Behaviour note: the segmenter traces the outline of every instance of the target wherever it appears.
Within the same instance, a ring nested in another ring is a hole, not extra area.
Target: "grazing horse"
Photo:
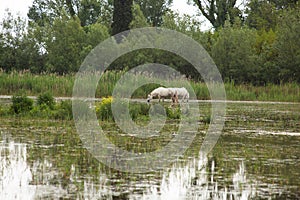
[[[181,98],[182,100],[183,103],[186,100],[187,103],[189,99],[189,93],[186,88],[182,87],[180,88],[168,88],[171,94],[171,96],[177,95],[177,98]]]
[[[178,102],[179,104],[178,100],[178,96],[176,91],[174,95],[173,93],[171,99],[172,100],[171,107],[177,106]]]
[[[155,89],[148,95],[147,102],[150,102],[151,99],[153,99],[153,97],[158,97],[159,100],[159,102],[162,97],[163,101],[165,97],[167,97],[171,96],[171,91],[167,88],[161,87],[159,87]]]

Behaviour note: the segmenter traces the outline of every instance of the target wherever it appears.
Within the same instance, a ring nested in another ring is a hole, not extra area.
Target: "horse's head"
[[[152,98],[152,97],[149,93],[148,95],[147,100],[148,104]]]
[[[151,94],[148,94],[147,102],[149,103],[151,99],[152,101],[152,97],[153,98]]]

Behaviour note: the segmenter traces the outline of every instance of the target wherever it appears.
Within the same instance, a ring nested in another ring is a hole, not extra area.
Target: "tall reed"
[[[12,95],[21,92],[25,95],[33,96],[37,96],[42,93],[49,92],[57,97],[62,96],[71,97],[75,78],[74,74],[59,75],[55,74],[41,74],[37,75],[29,72],[19,72],[15,71],[8,73],[0,71],[0,95]],[[256,100],[261,101],[277,101],[300,102],[300,85],[296,83],[287,83],[278,85],[270,84],[263,86],[255,86],[251,84],[236,84],[233,82],[226,82],[225,84],[226,96],[228,100],[245,100],[252,101]],[[96,92],[96,97],[104,97],[111,96],[116,84],[125,73],[125,71],[107,71],[101,75]],[[204,100],[208,100],[211,98],[209,92],[205,83],[201,82],[188,81],[195,93],[197,99]],[[154,88],[159,86],[159,84],[146,84],[141,87],[137,88],[131,96],[133,98],[146,98],[147,96]],[[176,79],[166,80],[166,84],[170,85],[173,87],[183,87],[187,80],[180,77]],[[147,82],[146,79],[151,79],[154,83],[159,81],[149,75],[145,77],[145,80],[134,79],[130,80],[132,84],[136,84],[135,81],[142,81]],[[125,93],[130,84],[124,86]]]

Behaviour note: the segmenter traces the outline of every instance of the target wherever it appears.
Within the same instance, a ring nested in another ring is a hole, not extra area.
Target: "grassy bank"
[[[0,116],[5,117],[15,117],[37,119],[66,120],[73,120],[72,106],[72,102],[68,100],[57,102],[55,102],[54,98],[48,93],[44,93],[39,95],[36,101],[34,101],[28,97],[24,95],[13,96],[11,104],[0,104]],[[95,102],[95,109],[97,118],[101,121],[114,121],[114,119],[111,107],[113,101],[117,101],[116,103],[118,107],[119,111],[122,110],[122,114],[126,113],[125,110],[126,102],[121,100],[122,101],[113,100],[112,96],[107,98],[103,98],[101,102]],[[159,110],[155,111],[150,109],[152,105],[144,103],[131,102],[129,105],[129,114],[131,119],[148,123],[150,119],[149,113],[154,112],[164,116],[163,112]],[[162,105],[166,111],[166,115],[167,119],[172,120],[176,120],[182,118],[180,107],[177,106],[171,107],[169,103],[162,103]],[[91,113],[94,109],[94,108],[82,102],[77,102],[79,103],[77,108],[84,109],[85,113]],[[201,121],[204,119],[203,116],[198,119]],[[123,118],[127,118],[127,116],[123,116]]]
[[[75,75],[68,75],[60,76],[53,74],[43,74],[37,75],[29,73],[16,72],[8,73],[0,72],[0,95],[13,95],[21,92],[26,95],[35,96],[48,91],[54,96],[72,96],[73,85],[75,79]],[[300,85],[295,83],[289,83],[277,85],[271,84],[264,86],[255,86],[248,84],[242,84],[238,85],[228,81],[225,85],[227,100],[270,101],[300,102]],[[99,82],[96,93],[96,97],[102,97],[111,96],[113,90],[116,83],[125,72],[108,72],[103,74]],[[205,100],[211,99],[205,83],[190,81],[191,85],[193,88],[198,99]],[[149,84],[137,89],[134,93],[132,97],[137,98],[146,98],[147,94],[158,85]],[[175,86],[180,86],[181,80],[177,80],[174,82]]]

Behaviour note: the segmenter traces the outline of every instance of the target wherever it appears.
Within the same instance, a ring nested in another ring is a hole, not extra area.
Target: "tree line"
[[[202,23],[193,16],[186,15],[182,16],[171,10],[172,0],[76,0],[34,0],[28,12],[28,21],[19,17],[15,17],[8,11],[1,23],[0,40],[0,68],[5,71],[30,71],[34,73],[55,73],[60,74],[75,73],[86,56],[97,44],[114,34],[130,29],[151,26],[157,26],[172,29],[183,33],[191,37],[202,45],[211,56],[218,67],[225,81],[233,81],[237,83],[249,83],[257,85],[262,85],[270,83],[300,82],[300,7],[297,0],[249,0],[242,10],[238,6],[236,0],[189,0],[189,3],[198,8],[200,13],[210,22],[213,28],[208,31],[201,31]],[[131,68],[144,63],[159,63],[171,66],[183,73],[188,77],[195,80],[201,80],[201,75],[185,60],[168,52],[157,50],[146,49],[130,53],[119,58],[110,66],[110,70],[122,70]]]

